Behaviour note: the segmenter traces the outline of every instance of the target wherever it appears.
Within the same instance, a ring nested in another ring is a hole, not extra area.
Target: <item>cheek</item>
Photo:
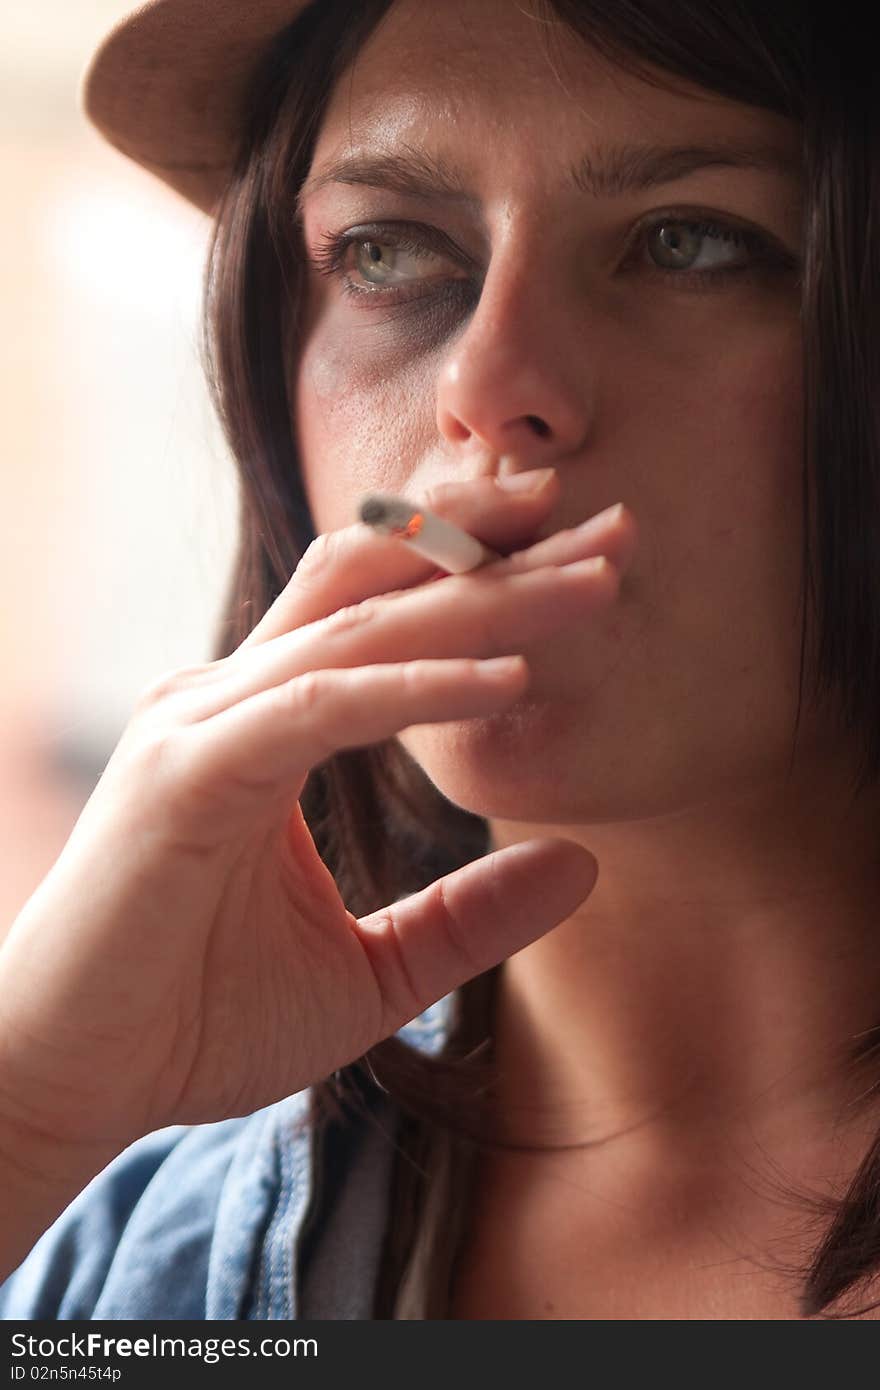
[[[754,342],[750,352],[742,351],[736,363],[722,361],[711,385],[711,410],[703,404],[704,438],[701,465],[708,475],[705,490],[705,535],[712,535],[720,548],[714,562],[719,567],[718,588],[723,590],[725,561],[730,575],[737,575],[755,609],[754,627],[785,628],[793,610],[797,608],[802,560],[802,481],[804,458],[802,357],[799,333],[791,329]],[[707,567],[713,564],[712,556],[706,556]]]
[[[800,451],[802,380],[802,340],[798,314],[787,303],[771,312],[707,317],[703,311],[671,329],[644,332],[639,339],[629,334],[617,353],[623,369],[605,377],[606,427],[622,433],[630,426],[641,429],[646,439],[653,435],[656,448],[664,452],[672,450],[695,467],[700,459],[694,448],[701,446],[724,466],[734,445],[743,461],[767,448],[778,457],[782,446]]]
[[[729,544],[746,564],[772,552],[799,561],[803,456],[803,372],[801,335],[796,313],[785,313],[756,327],[750,318],[730,322],[709,339],[705,331],[675,341],[666,355],[640,348],[638,361],[630,358],[628,378],[640,382],[637,400],[617,381],[606,396],[605,427],[610,441],[609,454],[627,459],[627,480],[636,514],[641,506],[659,542],[675,539],[680,551],[700,555],[707,579],[714,575],[720,585],[726,562],[737,558],[732,554],[723,557],[710,547]],[[773,585],[764,598],[782,597],[778,566],[762,576]]]
[[[411,476],[422,454],[434,444],[436,424],[429,370],[402,364],[375,347],[375,334],[370,335],[370,349],[357,350],[357,330],[349,324],[345,328],[319,327],[303,349],[297,371],[295,395],[295,430],[310,508],[320,531],[352,522],[359,493],[370,489],[398,491]]]
[[[775,505],[784,501],[787,511],[796,510],[800,497],[799,480],[803,458],[803,377],[802,350],[799,330],[780,328],[777,333],[745,343],[737,353],[720,357],[716,370],[709,375],[702,410],[706,425],[706,443],[714,458],[728,459],[731,471],[754,479],[755,489]],[[697,400],[692,401],[694,410],[699,408]]]
[[[672,611],[690,615],[705,656],[711,655],[712,643],[727,636],[761,648],[766,642],[789,655],[793,616],[798,608],[802,561],[803,385],[802,349],[799,324],[785,320],[763,325],[763,331],[738,333],[716,346],[709,363],[694,364],[688,384],[676,392],[666,381],[667,402],[657,413],[666,423],[665,465],[660,472],[671,484],[655,493],[671,537],[678,537],[677,554],[666,551],[666,579],[672,581]]]
[[[296,395],[297,436],[301,450],[308,458],[315,454],[322,455],[346,439],[358,420],[368,415],[364,405],[368,393],[363,379],[344,344],[335,341],[324,332],[316,332],[305,345],[297,368]]]

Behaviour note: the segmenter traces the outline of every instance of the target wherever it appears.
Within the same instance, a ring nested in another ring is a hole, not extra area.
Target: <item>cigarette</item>
[[[370,492],[362,498],[359,510],[359,519],[378,532],[404,540],[415,550],[441,568],[451,573],[465,573],[502,557],[456,525],[398,495]]]

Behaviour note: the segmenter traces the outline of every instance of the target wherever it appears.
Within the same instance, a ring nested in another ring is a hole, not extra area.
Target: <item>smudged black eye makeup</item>
[[[322,234],[310,257],[319,275],[338,278],[343,295],[365,307],[413,302],[421,299],[460,294],[466,287],[472,296],[481,270],[471,258],[462,254],[443,233],[426,225],[409,223],[359,225],[347,231]],[[684,292],[704,292],[798,268],[799,261],[773,238],[740,224],[713,217],[675,213],[660,214],[638,227],[626,250],[620,272],[642,271]],[[449,273],[456,265],[461,274]]]

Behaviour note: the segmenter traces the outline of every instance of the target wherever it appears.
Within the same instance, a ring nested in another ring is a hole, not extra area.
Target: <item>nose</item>
[[[536,249],[531,253],[512,250],[490,266],[476,310],[441,365],[437,387],[437,424],[442,437],[456,447],[516,456],[526,468],[549,465],[584,448],[589,431],[593,395],[590,365],[597,351],[586,344],[584,328],[573,319],[570,295],[567,307],[563,302],[565,288],[558,283],[551,296],[534,267],[543,263]]]

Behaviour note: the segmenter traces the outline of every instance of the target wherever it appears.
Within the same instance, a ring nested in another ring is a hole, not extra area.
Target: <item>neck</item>
[[[504,1137],[513,1142],[550,1146],[585,1144],[620,1158],[627,1151],[687,1163],[700,1164],[711,1144],[756,1143],[780,1156],[863,1121],[860,1103],[872,1079],[848,1060],[858,1038],[880,1021],[880,947],[873,905],[880,900],[877,797],[850,804],[848,792],[831,774],[807,787],[795,781],[782,792],[756,792],[729,803],[640,822],[579,826],[490,822],[492,848],[554,833],[584,843],[599,860],[599,877],[592,894],[575,915],[504,963],[499,980],[494,1033]]]

